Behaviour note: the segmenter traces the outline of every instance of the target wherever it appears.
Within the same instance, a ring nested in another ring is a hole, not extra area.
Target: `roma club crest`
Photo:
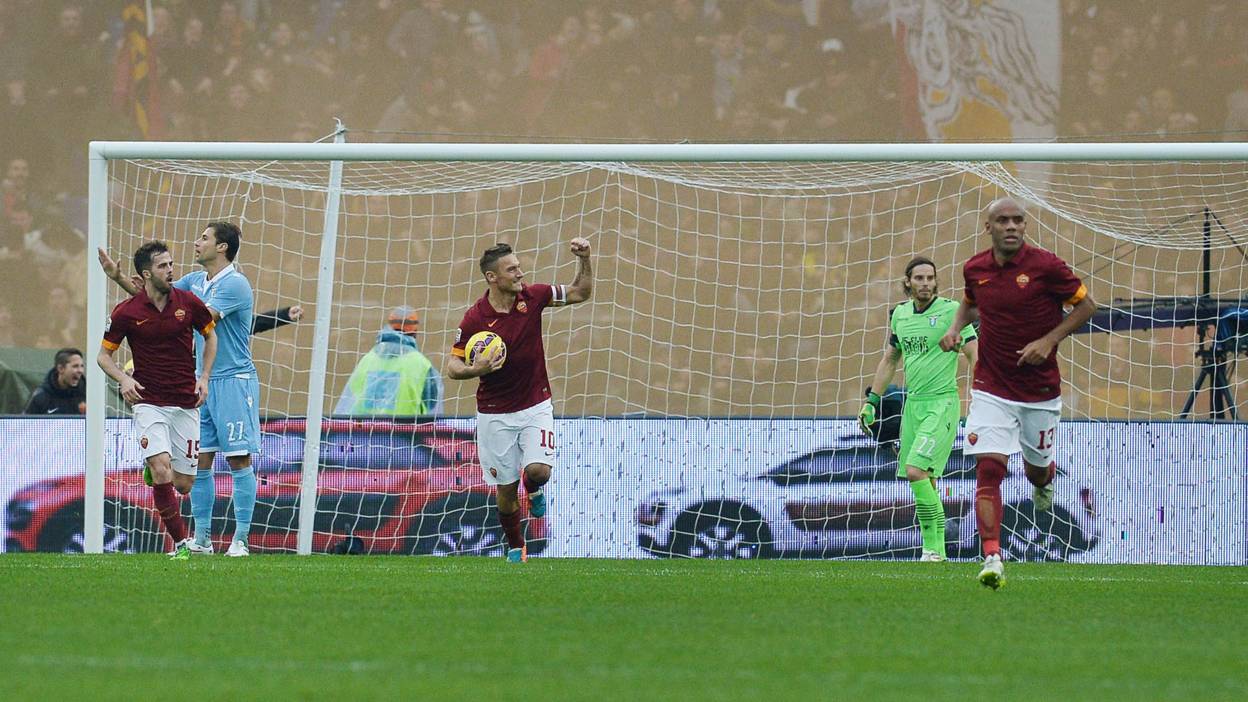
[[[1022,289],[1026,287],[1030,281],[1029,276],[1024,273],[1020,273],[1016,278],[1016,282],[1018,286]]]
[[[527,304],[522,300],[517,302],[517,310],[522,313],[527,313]]]
[[[185,318],[186,314],[184,309],[179,308],[175,311],[174,315],[176,319],[180,322]]]
[[[973,432],[967,435],[967,440],[969,444],[973,446],[977,443],[978,437],[977,433]]]

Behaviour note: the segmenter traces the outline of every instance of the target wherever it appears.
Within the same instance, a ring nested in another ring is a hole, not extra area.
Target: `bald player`
[[[1027,217],[1022,206],[1011,198],[994,199],[985,210],[984,233],[990,236],[992,246],[969,259],[963,269],[965,293],[953,321],[939,345],[948,352],[959,346],[961,330],[978,317],[980,348],[973,379],[964,454],[976,456],[977,481],[975,511],[985,561],[977,579],[985,586],[995,590],[1005,583],[1000,550],[1002,511],[1001,487],[1009,455],[1021,451],[1026,475],[1033,486],[1033,502],[1037,512],[1052,509],[1056,429],[1061,413],[1060,375],[1055,353],[1060,342],[1090,319],[1096,307],[1082,282],[1059,256],[1026,242]],[[1064,315],[1065,305],[1073,309]]]

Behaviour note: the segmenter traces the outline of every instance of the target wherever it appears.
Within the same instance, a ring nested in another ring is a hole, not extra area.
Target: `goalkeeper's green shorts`
[[[942,477],[953,446],[960,418],[960,402],[956,393],[945,396],[924,398],[907,397],[902,417],[900,451],[898,461],[898,477],[906,477],[906,466],[912,466],[928,472],[934,477]]]

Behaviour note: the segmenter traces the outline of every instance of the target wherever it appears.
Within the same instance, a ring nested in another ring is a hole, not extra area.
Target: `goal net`
[[[1231,414],[1246,382],[1233,368],[1248,327],[1227,327],[1244,307],[1248,166],[1243,162],[1062,162],[1028,165],[1025,178],[1014,164],[995,162],[492,162],[346,161],[337,193],[326,161],[110,160],[106,247],[130,269],[129,255],[145,239],[170,243],[179,277],[196,269],[192,242],[209,220],[239,222],[244,235],[236,263],[254,287],[256,312],[302,304],[303,322],[253,336],[252,346],[262,387],[259,498],[251,537],[254,551],[295,551],[301,509],[313,508],[311,550],[354,553],[501,554],[501,533],[472,441],[475,382],[446,381],[439,417],[345,416],[339,403],[356,363],[374,347],[392,309],[407,307],[419,314],[418,348],[440,373],[463,313],[486,289],[475,263],[484,249],[500,241],[515,246],[530,282],[569,283],[576,271],[568,239],[584,236],[592,243],[596,281],[591,302],[544,313],[545,343],[560,446],[546,519],[529,521],[530,549],[563,556],[815,557],[913,558],[921,544],[912,500],[891,452],[862,437],[853,421],[884,347],[890,309],[905,300],[900,281],[907,260],[919,254],[936,260],[941,295],[961,299],[961,263],[987,246],[982,209],[1004,194],[1028,203],[1028,240],[1065,258],[1102,308],[1091,326],[1060,344],[1064,408],[1057,504],[1051,513],[1036,513],[1018,463],[1005,484],[1004,543],[1013,558],[1200,561],[1199,547],[1169,544],[1163,526],[1129,537],[1125,520],[1156,519],[1160,496],[1194,480],[1193,450],[1227,460],[1235,451],[1214,425],[1173,421]],[[110,386],[105,438],[105,548],[151,550],[166,547],[145,489],[125,409]],[[977,556],[973,461],[961,454],[961,434],[939,491],[945,503],[950,554]],[[300,490],[312,408],[322,413],[314,504],[301,499]],[[220,541],[233,533],[230,477],[220,456],[213,533]],[[1202,474],[1199,501],[1242,499],[1242,477]],[[318,287],[325,236],[333,236],[332,284]],[[123,293],[109,282],[104,299],[91,299],[91,315],[105,315]],[[1144,494],[1121,489],[1124,476],[1152,476]],[[326,349],[322,394],[315,392],[317,346]],[[325,207],[340,196],[335,232],[326,233]],[[970,369],[960,360],[959,380],[965,410]],[[1130,427],[1149,426],[1152,449]],[[904,368],[893,382],[904,391]]]

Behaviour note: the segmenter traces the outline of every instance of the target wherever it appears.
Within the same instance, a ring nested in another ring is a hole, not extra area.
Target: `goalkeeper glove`
[[[877,421],[881,403],[881,397],[877,393],[868,391],[867,400],[858,414],[859,423],[864,433],[873,436],[871,428]]]

